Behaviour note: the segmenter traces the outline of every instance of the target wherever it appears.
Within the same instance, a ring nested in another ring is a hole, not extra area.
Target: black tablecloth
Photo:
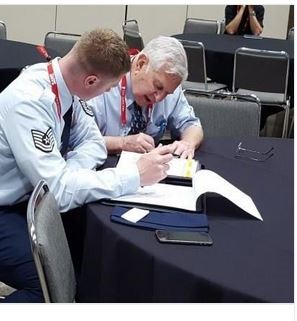
[[[210,226],[210,233],[214,241],[213,247],[186,245],[160,244],[152,231],[143,230],[111,222],[110,215],[113,207],[95,203],[87,205],[82,210],[86,223],[83,257],[77,297],[78,302],[293,302],[294,287],[293,268],[293,228],[294,224],[293,211],[293,140],[251,138],[242,140],[244,146],[262,151],[272,145],[275,149],[274,156],[265,162],[258,162],[234,158],[234,154],[239,141],[235,139],[206,139],[195,156],[208,168],[215,171],[252,197],[264,220],[263,222],[253,218],[222,197],[212,195],[207,197],[207,210]]]
[[[205,47],[206,55],[207,75],[214,81],[226,84],[230,90],[232,89],[233,69],[233,63],[235,50],[241,47],[245,47],[257,49],[280,51],[282,50],[287,52],[290,58],[288,89],[288,95],[293,98],[291,100],[293,103],[294,91],[294,41],[270,38],[249,39],[242,36],[230,35],[199,34],[198,34],[180,34],[172,36],[179,39],[202,42]]]
[[[14,41],[0,39],[0,92],[6,87],[18,76],[20,72],[25,66],[34,64],[40,62],[44,62],[46,61],[45,57],[40,54],[36,48],[36,45]],[[53,58],[57,55],[49,49],[49,53]]]

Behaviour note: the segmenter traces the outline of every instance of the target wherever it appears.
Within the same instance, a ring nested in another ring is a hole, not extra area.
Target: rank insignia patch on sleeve
[[[89,116],[94,117],[94,114],[92,108],[83,100],[79,99],[79,101],[85,113]]]
[[[54,145],[55,142],[54,141],[52,129],[50,126],[46,132],[44,132],[37,130],[31,130],[32,135],[35,147],[40,150],[44,152],[48,153],[52,152]]]

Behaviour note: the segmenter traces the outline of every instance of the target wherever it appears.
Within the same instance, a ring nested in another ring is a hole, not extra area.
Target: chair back
[[[219,30],[219,22],[216,20],[197,19],[195,18],[186,18],[183,31],[184,35],[186,33],[191,33],[189,34],[196,33],[213,34],[217,34]]]
[[[41,180],[34,189],[29,201],[27,211],[27,219],[29,235],[33,256],[44,296],[45,302],[59,303],[69,303],[74,301],[76,290],[76,284],[74,271],[71,256],[62,221],[56,200],[53,195],[49,190],[45,181]]]
[[[290,28],[287,36],[287,40],[294,40],[294,27]]]
[[[205,83],[206,85],[207,81],[206,67],[205,56],[205,49],[203,43],[199,42],[183,40],[180,40],[185,50],[187,56],[188,66],[188,76],[187,81]]]
[[[234,92],[239,88],[253,91],[274,93],[283,94],[285,98],[287,95],[288,78],[289,70],[289,57],[287,53],[283,51],[277,51],[261,50],[241,47],[235,51],[234,62],[232,91]]]
[[[185,95],[189,103],[193,108],[196,116],[200,118],[204,133],[204,137],[232,137],[255,136],[259,136],[261,106],[259,101],[256,96],[248,95],[234,95],[230,93],[216,93],[200,92],[200,95],[187,93]]]
[[[123,38],[127,45],[129,49],[138,49],[140,52],[144,47],[144,43],[141,34],[138,32],[127,29],[123,29],[124,31],[124,36]]]
[[[225,25],[226,27],[225,23],[225,19],[223,19],[220,21],[220,25],[219,34],[224,34],[225,32]]]
[[[6,24],[2,21],[0,21],[0,39],[2,39],[6,40],[7,38],[7,31]]]
[[[129,20],[125,20],[124,24],[122,26],[123,32],[123,34],[125,30],[128,30],[136,32],[140,32],[139,27],[137,20],[133,19]]]
[[[80,34],[65,33],[61,32],[51,31],[52,32],[48,32],[45,36],[44,43],[45,48],[50,49],[51,49],[55,52],[61,57],[65,56],[72,48],[77,41],[81,36]]]

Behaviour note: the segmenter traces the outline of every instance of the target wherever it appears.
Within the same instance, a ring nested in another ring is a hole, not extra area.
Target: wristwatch
[[[250,12],[250,16],[256,16],[256,15],[255,11],[251,11],[253,12]]]

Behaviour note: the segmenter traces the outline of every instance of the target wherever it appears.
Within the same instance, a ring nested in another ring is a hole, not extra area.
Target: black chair
[[[259,99],[253,95],[243,95],[233,94],[229,92],[221,92],[213,94],[205,91],[201,91],[194,94],[190,93],[186,93],[185,95],[189,103],[193,108],[196,116],[200,118],[204,133],[204,137],[230,137],[259,136],[260,123],[261,105]]]
[[[290,28],[287,36],[287,40],[294,40],[294,27]]]
[[[0,21],[0,39],[2,39],[6,40],[7,38],[7,31],[6,24],[2,21]]]
[[[215,20],[198,19],[194,18],[187,18],[185,21],[183,32],[184,34],[188,33],[189,34],[195,33],[214,34],[218,34],[219,28],[219,21]]]
[[[33,255],[45,301],[47,303],[69,303],[74,302],[76,290],[76,284],[74,270],[71,257],[70,252],[58,206],[54,197],[50,192],[45,181],[41,180],[36,186],[29,200],[27,211],[27,219],[29,236]]]
[[[220,25],[219,34],[224,34],[225,32],[225,25],[226,27],[225,23],[225,19],[223,19],[220,21]]]
[[[233,77],[232,91],[241,94],[255,94],[260,100],[262,106],[276,106],[285,110],[285,115],[284,120],[282,137],[286,137],[287,133],[288,119],[290,103],[289,102],[289,97],[287,97],[288,78],[289,72],[289,57],[287,53],[283,51],[274,51],[253,49],[241,47],[235,51]]]
[[[188,65],[188,76],[187,80],[182,85],[184,90],[189,91],[202,90],[211,91],[217,91],[223,89],[227,87],[226,85],[213,82],[210,82],[207,77],[206,68],[205,49],[203,43],[194,41],[180,40],[184,48],[187,55]]]
[[[63,32],[50,31],[45,35],[44,44],[45,48],[50,49],[51,49],[55,52],[61,57],[65,56],[72,48],[77,41],[81,36],[80,34],[65,33]]]
[[[129,49],[138,49],[140,52],[144,47],[144,43],[141,34],[138,32],[127,29],[124,29],[124,36],[123,38],[127,45]]]
[[[123,26],[122,24],[123,34],[125,30],[135,31],[136,32],[140,32],[139,27],[137,20],[133,19],[129,20],[125,20]]]

